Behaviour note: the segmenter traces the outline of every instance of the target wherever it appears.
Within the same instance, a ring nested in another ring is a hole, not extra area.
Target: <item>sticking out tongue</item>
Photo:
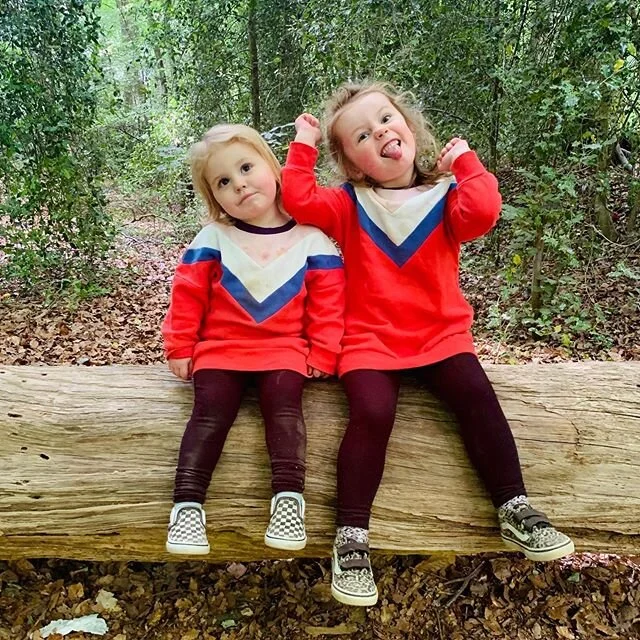
[[[383,148],[381,153],[382,157],[394,159],[399,159],[402,154],[399,140],[393,140],[386,144]]]

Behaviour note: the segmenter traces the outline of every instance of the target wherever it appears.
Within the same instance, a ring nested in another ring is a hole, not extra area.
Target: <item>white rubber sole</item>
[[[566,543],[558,547],[544,551],[533,551],[511,540],[505,539],[503,536],[503,541],[507,547],[522,553],[530,560],[534,561],[545,562],[556,560],[574,553],[575,549],[574,543],[570,540]]]
[[[270,537],[265,534],[264,538],[264,542],[266,546],[277,549],[293,551],[298,550],[304,549],[307,543],[307,539],[306,536],[303,540],[295,541],[285,540],[277,538]]]
[[[334,599],[343,604],[351,606],[374,606],[378,600],[378,594],[377,589],[374,594],[366,596],[354,596],[343,592],[336,588],[332,582],[331,592]]]
[[[169,553],[179,555],[207,555],[210,551],[210,545],[189,545],[166,542],[166,551]]]

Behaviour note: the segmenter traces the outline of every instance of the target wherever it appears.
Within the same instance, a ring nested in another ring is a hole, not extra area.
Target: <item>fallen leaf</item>
[[[355,633],[358,629],[358,625],[351,623],[343,623],[332,627],[315,627],[309,626],[305,627],[305,632],[310,635],[314,636],[325,635],[343,635]]]

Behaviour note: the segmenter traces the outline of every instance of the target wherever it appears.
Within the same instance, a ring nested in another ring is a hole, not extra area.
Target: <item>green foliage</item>
[[[258,122],[281,162],[293,133],[292,121],[303,109],[318,113],[323,100],[341,81],[368,78],[386,80],[412,92],[435,126],[441,140],[463,134],[492,168],[509,167],[518,170],[518,185],[507,197],[503,221],[486,246],[504,287],[489,320],[495,327],[518,326],[563,345],[597,326],[600,311],[575,294],[575,276],[584,250],[611,232],[613,224],[607,206],[611,185],[609,164],[616,141],[624,139],[640,154],[639,79],[640,20],[633,0],[586,0],[580,3],[559,3],[555,0],[514,0],[396,3],[389,0],[218,0],[110,0],[99,6],[79,0],[54,5],[31,0],[19,4],[14,0],[3,23],[0,53],[0,135],[4,173],[3,220],[22,240],[11,235],[11,269],[29,279],[32,265],[61,274],[69,270],[69,255],[99,253],[109,240],[108,223],[100,207],[99,177],[107,177],[121,193],[137,200],[135,215],[153,214],[173,220],[178,233],[192,229],[196,209],[185,159],[190,144],[217,121]],[[629,201],[637,212],[638,182],[631,179]],[[42,250],[44,240],[65,250]],[[95,66],[103,72],[97,91]],[[636,226],[630,214],[627,234]]]
[[[20,2],[8,2],[0,27],[0,171],[2,178],[3,192],[0,202],[0,234],[5,239],[3,273],[6,278],[17,279],[28,288],[63,288],[75,282],[90,282],[95,279],[101,258],[110,245],[113,227],[104,211],[100,185],[101,164],[93,142],[87,134],[95,112],[96,54],[98,26],[93,3],[76,0],[53,3],[24,0]]]

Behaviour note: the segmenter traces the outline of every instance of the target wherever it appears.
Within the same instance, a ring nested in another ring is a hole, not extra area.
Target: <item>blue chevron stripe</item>
[[[275,314],[296,296],[300,292],[307,268],[306,264],[287,282],[261,302],[256,300],[237,277],[227,268],[223,267],[222,285],[246,312],[258,323],[262,322]]]
[[[221,251],[208,247],[201,247],[193,249],[187,249],[182,258],[182,262],[186,264],[193,264],[197,262],[216,260],[221,261]]]
[[[335,269],[343,267],[343,261],[338,255],[315,255],[308,257],[307,262],[308,268],[311,270],[316,270],[320,269],[329,270]]]
[[[396,245],[369,217],[364,208],[358,200],[352,185],[345,183],[343,187],[356,205],[359,223],[362,228],[373,241],[398,267],[402,267],[417,251],[442,221],[448,192],[455,187],[455,183],[450,186],[447,192],[431,209],[408,237],[400,245]]]
[[[262,322],[275,314],[293,299],[301,290],[306,270],[329,270],[343,267],[341,257],[333,255],[316,255],[307,257],[307,263],[287,282],[261,302],[257,301],[242,283],[240,279],[222,263],[223,274],[220,283],[247,313],[258,323]],[[221,261],[221,251],[208,247],[187,250],[182,259],[183,263],[188,264],[213,260]]]

